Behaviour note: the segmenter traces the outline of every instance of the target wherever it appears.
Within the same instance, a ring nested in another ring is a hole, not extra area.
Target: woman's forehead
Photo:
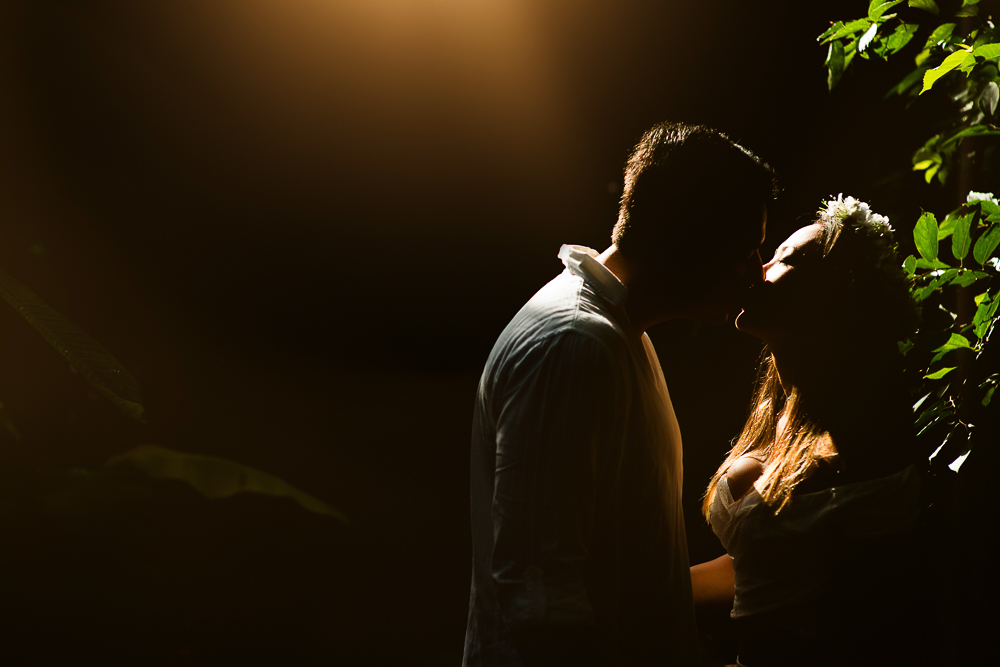
[[[818,245],[822,243],[824,234],[822,226],[815,224],[811,224],[801,228],[789,236],[779,247],[800,248],[812,245]]]

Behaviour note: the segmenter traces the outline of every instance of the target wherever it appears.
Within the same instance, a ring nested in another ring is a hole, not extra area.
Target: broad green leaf
[[[975,125],[969,127],[960,129],[952,134],[945,140],[941,144],[942,148],[951,146],[963,138],[973,136],[1000,136],[1000,131],[992,129],[987,125]]]
[[[967,59],[971,59],[974,63],[974,56],[966,50],[959,50],[946,57],[942,63],[937,67],[926,72],[923,79],[923,87],[920,93],[921,94],[931,89],[936,82],[943,76],[963,64]]]
[[[960,334],[952,333],[948,341],[941,346],[931,351],[934,352],[947,352],[959,349],[973,349],[973,347],[967,338],[966,338]]]
[[[343,522],[347,522],[345,515],[314,497],[296,488],[279,478],[238,463],[218,458],[185,453],[153,445],[141,445],[109,460],[106,465],[119,465],[127,461],[150,477],[158,479],[170,479],[186,482],[207,498],[225,498],[244,492],[258,493],[278,497],[288,497],[309,511],[330,516]]]
[[[821,43],[825,43],[830,41],[834,41],[857,34],[868,29],[871,23],[869,19],[859,19],[845,24],[837,31],[825,37]]]
[[[917,24],[908,24],[904,23],[896,27],[895,31],[885,40],[888,53],[892,54],[897,52],[906,46],[911,40],[920,26]]]
[[[825,43],[826,38],[830,37],[836,33],[845,26],[842,21],[838,21],[831,24],[830,28],[829,28],[817,37],[817,41],[820,41],[820,43]]]
[[[912,71],[897,84],[888,90],[882,98],[887,99],[893,95],[903,95],[916,84],[921,81],[924,74],[930,67],[919,67]]]
[[[1000,57],[1000,43],[992,43],[990,44],[985,44],[974,49],[973,54],[978,57],[988,60],[995,58]]]
[[[936,289],[935,285],[931,284],[920,289],[913,293],[913,299],[919,303],[922,302],[928,298],[934,293]]]
[[[1000,99],[1000,89],[996,82],[990,81],[983,89],[978,100],[978,106],[980,110],[987,119],[992,117],[996,110],[998,102]]]
[[[913,234],[916,247],[921,256],[926,260],[933,263],[937,259],[938,253],[938,246],[937,233],[938,227],[936,219],[932,213],[924,212],[916,223]]]
[[[927,42],[925,44],[924,50],[928,50],[934,46],[943,43],[947,43],[950,39],[956,27],[956,23],[946,23],[937,27],[928,38]]]
[[[144,412],[138,385],[130,373],[103,347],[89,335],[49,306],[31,291],[0,270],[0,295],[23,317],[99,392],[128,415],[140,421],[144,421]]]
[[[988,273],[977,271],[963,270],[952,282],[952,284],[962,287],[967,287],[982,279],[990,277]]]
[[[828,89],[832,91],[842,76],[845,66],[845,60],[844,49],[842,43],[838,41],[834,41],[830,45],[826,64],[828,69]]]
[[[868,14],[869,18],[873,21],[877,21],[884,13],[894,6],[901,3],[904,0],[871,0],[869,7]]]
[[[938,164],[934,164],[926,170],[924,176],[925,182],[930,183],[934,176],[940,168],[940,163],[936,163]]]
[[[957,220],[957,217],[952,214],[949,214],[944,221],[940,223],[937,234],[937,237],[939,241],[953,234]]]
[[[981,301],[977,307],[973,320],[973,326],[977,337],[982,341],[991,327],[993,319],[1000,304],[1000,298]]]
[[[980,265],[984,265],[1000,242],[1000,224],[994,223],[986,232],[979,237],[973,249],[973,257]]]
[[[967,255],[971,247],[970,228],[975,213],[971,213],[964,216],[955,218],[954,230],[952,238],[952,252],[956,260],[963,260]]]
[[[939,15],[940,10],[934,0],[908,0],[908,6],[925,10],[935,15]]]
[[[974,297],[974,303],[978,306],[981,304],[990,300],[990,296],[988,292],[984,292]]]
[[[878,25],[874,22],[859,40],[857,47],[859,53],[863,53],[874,39],[877,32]]]
[[[979,208],[987,222],[1000,222],[1000,205],[993,204],[993,193],[990,192],[976,193],[969,192],[969,203],[973,203],[972,194],[980,194],[989,199],[984,199],[974,200],[979,202]]]
[[[975,17],[978,13],[978,8],[977,4],[970,4],[966,3],[963,7],[958,10],[954,15],[956,18],[969,17]]]
[[[981,402],[982,406],[988,406],[990,403],[997,385],[992,385],[986,392]]]
[[[923,376],[926,379],[930,379],[934,380],[942,378],[953,370],[958,367],[947,367],[938,370],[932,373],[927,374]]]
[[[940,399],[928,408],[922,411],[915,421],[915,425],[919,427],[928,422],[933,418],[941,416],[943,412],[947,415],[948,411],[945,399]]]
[[[936,259],[932,262],[921,257],[916,259],[916,268],[921,269],[929,269],[936,270],[949,268],[949,265],[946,264],[939,259]]]
[[[903,267],[906,272],[908,277],[913,277],[916,269],[916,259],[912,254],[906,257],[903,263]]]

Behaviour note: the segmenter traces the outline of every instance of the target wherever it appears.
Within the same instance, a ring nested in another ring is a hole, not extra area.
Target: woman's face
[[[772,259],[763,266],[764,282],[750,290],[747,301],[736,321],[737,328],[770,342],[780,336],[806,330],[816,323],[816,317],[826,301],[823,297],[821,262],[822,258],[824,233],[821,225],[813,224],[796,231],[778,247]]]

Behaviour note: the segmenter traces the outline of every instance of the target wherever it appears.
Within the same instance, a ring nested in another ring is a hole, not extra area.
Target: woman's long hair
[[[755,392],[747,422],[732,449],[709,483],[703,505],[706,517],[720,481],[734,462],[745,455],[751,454],[762,460],[764,471],[756,485],[764,501],[780,511],[788,501],[792,490],[811,473],[821,460],[829,460],[836,456],[828,434],[803,408],[801,393],[797,387],[785,398],[780,384],[772,355],[765,346],[759,368]]]
[[[823,229],[823,268],[834,288],[838,328],[840,340],[869,341],[877,357],[885,357],[883,350],[896,357],[895,343],[911,332],[917,321],[916,307],[909,294],[907,277],[900,267],[890,229],[873,227],[850,219],[844,220],[821,214],[817,222]],[[702,508],[706,518],[721,479],[737,459],[749,454],[761,460],[765,469],[755,485],[765,503],[780,511],[789,502],[792,492],[821,462],[835,459],[837,454],[829,433],[806,407],[809,400],[796,386],[786,398],[780,383],[773,356],[765,345],[762,354],[755,391],[747,421],[730,452],[709,483]],[[873,372],[882,363],[868,367]]]

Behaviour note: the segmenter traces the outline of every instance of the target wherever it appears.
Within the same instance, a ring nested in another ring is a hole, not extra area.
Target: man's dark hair
[[[657,259],[679,261],[691,256],[694,248],[704,248],[717,258],[728,260],[730,254],[759,242],[761,208],[776,195],[774,172],[766,163],[718,131],[704,126],[664,121],[647,131],[631,153],[626,165],[619,217],[612,234],[612,242],[625,257],[642,261]]]

